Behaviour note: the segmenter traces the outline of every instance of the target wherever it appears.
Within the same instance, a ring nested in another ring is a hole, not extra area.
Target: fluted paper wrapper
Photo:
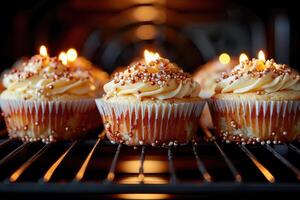
[[[163,145],[180,144],[187,143],[196,134],[198,121],[205,102],[204,101],[187,103],[142,103],[131,104],[110,102],[100,99],[96,99],[96,102],[106,128],[107,136],[111,141],[119,143],[124,143],[128,145],[137,145],[141,144],[156,145]]]
[[[50,142],[58,140],[68,140],[82,137],[86,132],[100,126],[101,122],[99,113],[96,106],[94,99],[59,101],[45,101],[21,100],[1,99],[0,102],[2,110],[4,115],[7,128],[10,137],[15,138],[20,138],[26,141],[34,141],[41,140],[44,142]]]
[[[213,127],[212,117],[207,103],[206,103],[203,109],[202,113],[200,117],[199,123],[200,127],[208,129],[212,129]]]
[[[208,101],[213,118],[213,122],[219,134],[223,136],[229,134],[236,136],[241,136],[244,138],[248,138],[255,139],[255,141],[271,140],[272,141],[288,141],[295,140],[300,135],[300,111],[299,113],[300,106],[299,101],[289,100],[291,101],[274,101],[252,100],[245,100],[241,101],[229,100],[211,99]]]

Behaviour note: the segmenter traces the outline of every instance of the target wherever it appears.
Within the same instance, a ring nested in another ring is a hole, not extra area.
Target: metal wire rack
[[[200,142],[195,145],[190,145],[166,148],[157,148],[149,146],[128,147],[121,144],[111,144],[102,137],[68,142],[60,142],[52,144],[32,143],[23,143],[16,140],[6,138],[0,139],[0,193],[9,195],[46,193],[51,194],[72,194],[76,195],[91,194],[103,195],[150,194],[159,194],[178,195],[223,195],[237,193],[254,193],[273,194],[289,192],[294,193],[300,193],[300,146],[299,142],[271,145],[246,145],[228,144],[216,141],[210,142]]]

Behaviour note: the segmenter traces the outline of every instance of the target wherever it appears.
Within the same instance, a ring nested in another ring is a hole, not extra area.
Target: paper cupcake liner
[[[224,138],[222,139],[237,140],[241,140],[242,142],[253,143],[265,141],[273,141],[273,143],[294,140],[299,137],[300,131],[300,111],[299,113],[300,106],[299,101],[294,100],[284,101],[245,100],[241,101],[230,100],[210,99],[208,102],[213,118],[213,122],[218,134]]]
[[[124,143],[128,145],[138,145],[147,144],[155,146],[156,145],[167,145],[187,143],[196,133],[198,120],[204,105],[205,101],[189,103],[159,103],[161,104],[155,103],[150,104],[148,103],[127,103],[129,104],[123,103],[107,102],[101,99],[96,99],[96,102],[106,128],[107,136],[111,141],[119,143]]]
[[[203,109],[202,113],[200,117],[199,123],[200,127],[210,129],[214,128],[213,127],[213,123],[211,114],[207,103],[205,103],[205,105]]]
[[[101,122],[99,118],[100,116],[95,103],[94,99],[59,101],[41,101],[21,100],[1,99],[0,104],[4,115],[7,128],[10,137],[16,137],[26,141],[34,141],[41,140],[44,142],[49,142],[59,140],[64,140],[75,139],[83,136],[83,134],[90,130],[100,126]]]

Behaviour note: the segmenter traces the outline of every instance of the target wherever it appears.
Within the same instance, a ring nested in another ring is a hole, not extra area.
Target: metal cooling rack
[[[93,194],[111,194],[158,194],[181,195],[223,195],[237,193],[254,193],[273,194],[289,192],[294,193],[300,193],[300,146],[298,142],[286,144],[266,145],[246,145],[228,144],[216,141],[210,142],[200,142],[195,145],[190,144],[185,146],[165,148],[156,148],[149,146],[128,147],[121,144],[112,144],[101,137],[94,137],[97,139],[90,139],[68,142],[60,142],[52,144],[32,143],[24,143],[15,140],[4,138],[0,140],[0,192],[7,195],[28,194],[72,194],[76,195]]]

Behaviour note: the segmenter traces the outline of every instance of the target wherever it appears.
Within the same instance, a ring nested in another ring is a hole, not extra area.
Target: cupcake
[[[195,136],[197,128],[197,124],[201,112],[205,102],[198,97],[200,88],[198,83],[193,80],[190,74],[186,73],[175,64],[166,59],[160,57],[145,50],[145,60],[128,66],[126,70],[115,74],[113,80],[108,83],[104,86],[105,96],[96,100],[97,105],[103,120],[108,138],[113,142],[124,143],[128,145],[140,145],[144,144],[156,146],[157,145],[176,145],[186,143]]]
[[[230,72],[223,75],[219,80],[214,94],[209,100],[209,104],[217,134],[224,140],[242,142],[247,144],[252,143],[261,142],[262,144],[271,142],[276,143],[295,140],[300,135],[300,115],[299,108],[300,92],[299,73],[286,65],[278,64],[272,59],[266,61],[263,58],[259,59],[246,60],[238,65]]]
[[[103,85],[109,81],[109,74],[98,67],[92,64],[89,60],[84,57],[80,56],[78,57],[75,49],[72,48],[68,50],[67,53],[63,52],[60,53],[59,58],[61,61],[69,67],[85,71],[89,71],[91,73],[95,80],[95,83],[96,87],[103,91]]]
[[[222,74],[222,72],[227,72],[231,70],[237,63],[237,59],[231,59],[229,55],[225,53],[224,53],[220,55],[218,59],[214,59],[208,62],[204,65],[199,68],[193,75],[193,79],[198,82],[201,86],[201,90],[199,94],[200,98],[207,98],[211,97],[214,93],[215,88],[217,84],[215,80],[221,78]],[[207,104],[206,104],[200,117],[200,121],[199,122],[201,127],[204,128],[209,128],[209,129],[213,128],[213,124],[211,115]]]
[[[27,61],[22,69],[14,69],[4,75],[3,84],[6,89],[1,93],[0,100],[1,107],[4,115],[7,128],[10,137],[15,138],[19,138],[25,141],[34,141],[41,140],[46,143],[58,140],[68,140],[82,137],[86,132],[99,126],[99,114],[94,100],[99,92],[96,88],[94,77],[90,75],[87,71],[74,69],[62,64],[56,57],[52,58],[40,55],[36,55]]]

